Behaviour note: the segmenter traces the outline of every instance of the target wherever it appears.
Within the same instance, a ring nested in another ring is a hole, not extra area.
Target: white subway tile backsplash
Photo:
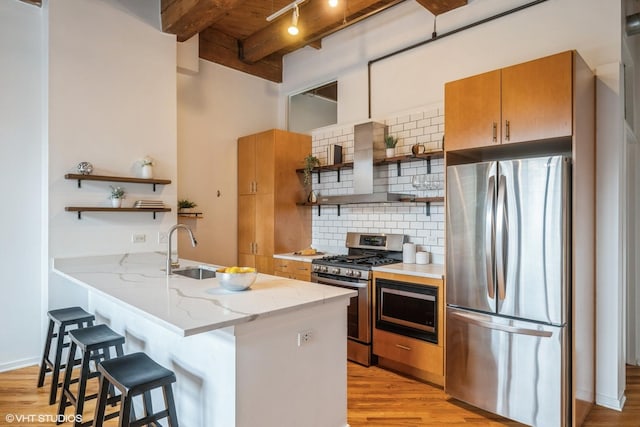
[[[344,245],[347,231],[406,234],[411,242],[435,255],[435,261],[441,262],[444,251],[444,207],[442,203],[430,203],[430,216],[426,215],[425,203],[397,203],[356,205],[341,205],[339,217],[337,207],[329,205],[322,206],[319,217],[317,208],[312,208],[312,237],[314,247],[326,250],[345,250]],[[396,155],[410,155],[413,144],[424,144],[427,151],[441,149],[444,130],[443,106],[435,107],[431,106],[419,111],[381,119],[388,127],[388,133],[400,138],[396,149]],[[427,173],[427,161],[416,161],[401,164],[401,175],[398,176],[396,164],[375,168],[374,187],[376,191],[387,191],[424,197],[444,195],[444,190],[416,190],[411,183],[412,176]],[[342,145],[344,162],[353,162],[353,125],[313,134],[313,153],[321,160],[322,164],[326,164],[327,147],[331,144]],[[323,172],[320,184],[314,174],[313,189],[321,195],[345,195],[353,193],[353,169],[341,169],[340,174],[340,182],[337,181],[337,172]],[[442,159],[431,160],[431,171],[441,182],[444,178],[444,163]],[[433,238],[437,239],[437,245],[430,244]]]

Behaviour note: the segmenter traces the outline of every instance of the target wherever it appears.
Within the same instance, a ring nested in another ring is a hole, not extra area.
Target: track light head
[[[291,24],[288,28],[288,33],[291,35],[296,35],[300,32],[297,26],[298,22],[299,14],[299,9],[297,3],[294,7]]]
[[[328,0],[328,3],[330,7],[335,7],[333,8],[337,7],[338,3],[338,0]]]

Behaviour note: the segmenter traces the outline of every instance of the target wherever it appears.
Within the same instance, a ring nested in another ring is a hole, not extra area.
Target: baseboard
[[[29,366],[37,365],[41,362],[39,356],[34,358],[24,359],[1,364],[0,365],[0,372],[10,371],[13,370]]]
[[[626,401],[626,397],[623,392],[619,399],[612,398],[608,396],[604,396],[596,393],[596,404],[613,410],[622,411],[623,408]]]

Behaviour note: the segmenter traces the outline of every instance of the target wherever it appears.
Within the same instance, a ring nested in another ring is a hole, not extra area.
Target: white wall
[[[422,46],[407,52],[373,64],[371,68],[371,93],[372,119],[377,120],[398,112],[444,101],[444,82],[571,49],[576,49],[592,69],[607,64],[619,64],[621,60],[621,2],[593,0],[549,0],[525,10]],[[287,96],[320,82],[337,79],[341,90],[338,108],[338,124],[346,124],[366,120],[368,116],[367,62],[431,37],[433,16],[416,2],[404,2],[383,13],[324,39],[320,50],[306,48],[286,56],[280,110],[285,111]],[[606,258],[598,259],[598,276],[608,281],[598,283],[598,297],[613,288],[612,293],[598,300],[597,373],[596,393],[598,402],[614,408],[623,405],[624,375],[624,353],[623,322],[619,318],[624,306],[621,294],[624,286],[617,273],[624,248],[617,247],[623,229],[618,219],[619,209],[615,209],[622,179],[616,165],[620,166],[618,148],[623,146],[622,135],[614,132],[607,135],[600,134],[598,154],[612,145],[617,148],[606,159],[605,176],[599,171],[598,197],[613,198],[607,212],[600,212],[597,227],[601,228],[606,221],[613,220],[613,228],[606,228],[610,233],[599,233],[598,246],[616,249]],[[438,17],[437,32],[441,34],[528,2],[505,0],[474,0],[468,5]],[[610,111],[600,104],[599,123],[622,127],[618,110]],[[618,103],[619,94],[614,92],[606,102],[610,105]],[[614,74],[605,78],[617,78]]]
[[[179,236],[180,256],[189,259],[223,265],[235,265],[237,256],[237,138],[246,135],[277,127],[278,117],[277,103],[279,94],[277,84],[206,61],[200,61],[199,72],[192,75],[178,74],[178,167],[179,175],[178,198],[192,200],[198,204],[197,211],[203,212],[203,219],[179,218],[180,222],[192,226],[199,245],[193,249],[186,234]]]
[[[430,104],[441,102],[444,98],[443,84],[448,81],[570,49],[577,49],[591,67],[619,60],[619,8],[613,7],[611,3],[597,0],[549,0],[536,6],[445,38],[372,65],[372,117],[376,118]],[[285,56],[284,81],[282,85],[281,110],[285,111],[287,96],[326,81],[338,79],[340,91],[338,111],[338,123],[361,121],[367,118],[367,62],[424,40],[430,39],[433,26],[433,16],[416,2],[410,1],[401,4],[358,24],[324,39],[320,51],[308,47]],[[466,6],[437,17],[437,32],[441,35],[460,27],[528,2],[521,0],[474,0]]]
[[[42,263],[41,251],[46,244],[46,236],[42,236],[41,213],[43,206],[41,181],[46,172],[46,168],[42,145],[44,64],[42,38],[42,9],[14,0],[0,1],[0,85],[2,94],[0,98],[0,179],[5,197],[11,204],[0,211],[0,269],[3,273],[3,279],[0,285],[0,324],[5,325],[0,330],[0,371],[34,363],[41,344],[40,328],[41,304],[41,284],[46,265]]]
[[[176,37],[161,32],[145,20],[147,16],[159,16],[158,0],[146,1],[147,13],[129,10],[119,0],[67,0],[48,2],[49,84],[49,220],[51,257],[165,250],[167,244],[158,244],[158,232],[167,230],[176,221],[175,206],[177,190],[176,129]],[[63,211],[69,205],[109,206],[109,183],[84,181],[78,190],[76,181],[64,180],[64,174],[74,172],[79,161],[90,161],[94,166],[94,174],[128,176],[136,176],[139,172],[138,160],[147,155],[155,159],[154,176],[173,180],[172,185],[158,186],[154,194],[151,185],[120,183],[127,191],[124,206],[132,206],[136,199],[160,199],[173,208],[171,213],[160,213],[155,221],[149,213],[84,213],[80,221],[74,213]],[[85,295],[52,274],[50,280],[50,307],[67,305],[73,301],[84,302]],[[132,233],[146,234],[146,243],[132,244]]]

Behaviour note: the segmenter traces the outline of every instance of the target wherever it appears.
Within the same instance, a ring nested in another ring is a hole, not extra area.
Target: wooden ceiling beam
[[[186,41],[196,34],[215,23],[217,19],[223,16],[229,11],[242,4],[244,0],[162,0],[161,7],[161,15],[163,32],[175,34],[179,42]]]
[[[206,60],[274,82],[278,83],[282,83],[282,55],[274,54],[255,63],[249,64],[239,59],[239,50],[237,40],[232,37],[212,28],[208,28],[199,33],[199,57]]]
[[[345,26],[344,19],[350,25],[355,20],[374,15],[404,0],[348,0],[346,10],[340,7],[330,8],[326,1],[315,1],[302,3],[299,8],[300,12],[298,23],[299,33],[296,37],[288,34],[287,29],[291,22],[292,13],[286,13],[261,30],[253,34],[243,41],[243,60],[250,63],[256,62],[276,52],[285,50],[290,52],[313,42]]]
[[[436,16],[442,14],[459,7],[467,5],[468,1],[466,0],[416,0],[420,5],[429,10],[432,14]]]

